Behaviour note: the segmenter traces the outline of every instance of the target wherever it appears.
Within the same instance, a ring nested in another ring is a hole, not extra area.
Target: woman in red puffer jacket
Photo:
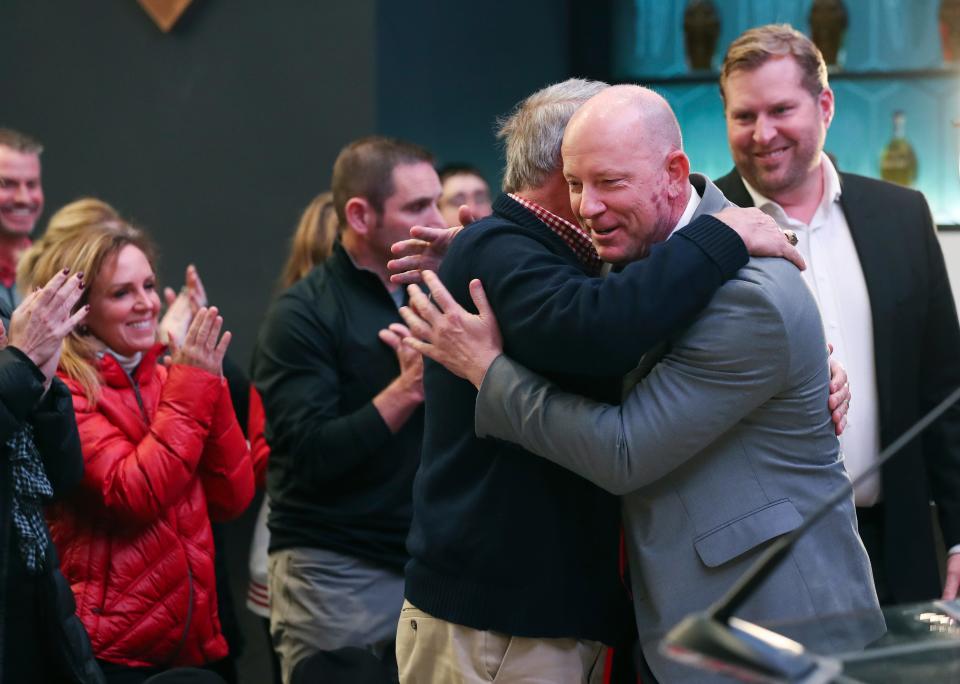
[[[220,365],[231,333],[219,334],[222,322],[215,308],[199,310],[180,348],[173,344],[167,368],[156,362],[164,348],[156,343],[160,302],[150,246],[144,234],[124,222],[108,204],[88,199],[69,204],[52,217],[46,234],[23,258],[20,283],[46,282],[48,273],[66,267],[83,272],[87,290],[81,304],[90,307],[83,329],[65,338],[58,374],[71,390],[86,466],[79,493],[48,511],[52,535],[62,558],[62,569],[74,592],[77,608],[108,681],[138,681],[175,666],[202,666],[226,657],[227,648],[218,619],[210,519],[225,520],[241,514],[253,495],[253,476],[249,452],[235,416]]]

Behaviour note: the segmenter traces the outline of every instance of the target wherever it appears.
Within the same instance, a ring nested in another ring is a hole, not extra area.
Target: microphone
[[[817,682],[831,670],[839,671],[839,664],[804,652],[802,645],[775,633],[734,617],[733,613],[748,599],[787,555],[800,537],[835,506],[849,496],[854,486],[873,474],[960,399],[960,386],[879,453],[875,463],[846,485],[840,488],[794,530],[776,539],[722,597],[704,612],[687,616],[666,635],[661,648],[668,656],[697,664],[709,663],[712,669],[726,671],[735,676],[748,677],[748,681],[767,680]]]

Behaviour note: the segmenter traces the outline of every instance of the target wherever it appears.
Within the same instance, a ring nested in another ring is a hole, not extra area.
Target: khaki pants
[[[398,626],[396,645],[400,684],[474,684],[482,682],[494,682],[501,684],[601,684],[607,649],[599,642],[570,639],[540,639],[510,636],[494,632],[477,630],[432,617],[404,601]]]

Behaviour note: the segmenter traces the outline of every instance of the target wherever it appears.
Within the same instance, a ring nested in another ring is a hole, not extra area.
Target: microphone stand
[[[853,487],[877,471],[889,460],[960,399],[960,386],[881,452],[876,462],[846,486],[840,488],[819,508],[792,531],[776,539],[722,597],[703,613],[690,615],[673,628],[665,637],[662,648],[669,656],[697,663],[709,661],[712,667],[755,681],[815,682],[831,680],[840,670],[838,662],[826,667],[821,676],[816,675],[829,661],[804,653],[801,645],[773,632],[734,617],[734,613],[779,565],[804,533],[851,493]]]

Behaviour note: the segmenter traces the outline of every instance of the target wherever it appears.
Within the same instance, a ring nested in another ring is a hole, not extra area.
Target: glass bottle
[[[884,180],[906,186],[911,186],[916,179],[918,166],[915,152],[905,136],[906,116],[904,112],[898,110],[893,113],[893,136],[884,148],[881,155],[880,168],[881,176]]]

